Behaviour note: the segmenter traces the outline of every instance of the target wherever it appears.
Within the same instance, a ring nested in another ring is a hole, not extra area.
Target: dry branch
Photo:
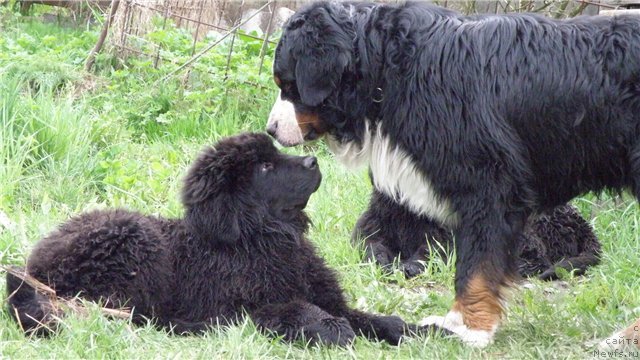
[[[57,296],[55,290],[39,281],[24,271],[16,269],[15,267],[0,265],[0,269],[5,271],[24,281],[24,283],[33,288],[39,293],[49,298],[53,312],[56,315],[70,312],[87,316],[87,309],[77,298],[71,299],[65,299]],[[131,314],[128,309],[116,309],[101,307],[100,312],[104,315],[122,319],[129,319]],[[10,296],[14,294],[9,294]]]
[[[85,66],[85,71],[90,71],[95,61],[96,54],[100,52],[109,31],[109,29],[114,19],[120,0],[112,0],[110,12],[104,24],[99,38],[95,46],[90,53],[87,59]]]

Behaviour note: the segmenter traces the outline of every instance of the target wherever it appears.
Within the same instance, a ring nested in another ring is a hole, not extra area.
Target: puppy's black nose
[[[266,131],[270,136],[275,138],[278,125],[277,121],[272,123],[268,124]]]
[[[311,170],[316,168],[317,166],[317,161],[316,157],[311,156],[307,156],[303,161],[303,166],[306,168]]]

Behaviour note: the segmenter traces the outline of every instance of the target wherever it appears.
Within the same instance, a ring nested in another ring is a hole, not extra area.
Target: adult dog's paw
[[[488,331],[468,328],[463,322],[461,314],[455,311],[451,311],[443,317],[441,316],[430,316],[424,319],[420,323],[421,327],[425,329],[433,328],[446,330],[449,334],[459,338],[466,344],[470,346],[481,348],[485,347],[492,343],[495,332],[495,329]]]
[[[393,264],[395,257],[388,248],[383,245],[379,243],[371,243],[366,246],[365,251],[364,261],[370,261],[375,263],[383,267],[391,268]]]
[[[547,281],[558,280],[558,275],[554,266],[552,266],[539,275],[538,278],[543,281]]]
[[[402,262],[399,267],[401,271],[403,271],[404,274],[406,278],[411,278],[416,276],[424,272],[425,268],[425,264],[419,261],[411,260],[410,261]]]
[[[313,344],[317,344],[345,346],[352,342],[356,335],[348,321],[344,318],[326,318],[303,327],[302,332],[305,338],[309,340]]]

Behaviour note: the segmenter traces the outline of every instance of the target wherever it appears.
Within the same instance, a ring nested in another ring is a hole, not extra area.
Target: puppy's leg
[[[408,336],[435,333],[440,333],[443,335],[452,335],[453,333],[437,324],[430,324],[423,326],[407,323],[398,316],[390,316],[373,314],[347,308],[341,312],[349,321],[354,330],[373,340],[383,340],[393,345],[398,345],[404,336]]]
[[[352,235],[351,241],[354,246],[363,246],[364,254],[363,261],[368,262],[373,262],[379,265],[386,271],[391,271],[392,269],[394,259],[399,254],[394,254],[392,250],[385,244],[385,237],[380,234],[381,229],[373,227],[379,223],[371,218],[368,214],[364,214],[357,223]]]
[[[250,314],[253,320],[259,328],[271,331],[289,341],[304,339],[309,341],[313,344],[321,344],[345,346],[353,341],[355,334],[349,323],[345,318],[335,317],[319,308],[319,307],[304,301],[292,301],[292,302],[281,304],[270,304],[262,307]]]
[[[61,316],[62,312],[56,309],[51,302],[48,297],[39,293],[22,279],[8,272],[6,276],[9,315],[19,324],[26,333],[31,333],[41,336],[49,336],[56,328],[56,317]],[[24,268],[13,268],[19,272],[24,272]]]
[[[204,333],[217,325],[227,325],[233,323],[224,319],[217,319],[214,321],[200,321],[196,322],[173,318],[169,320],[161,318],[156,321],[157,326],[178,335],[202,334]]]
[[[403,336],[422,331],[418,326],[405,323],[403,320],[396,316],[385,316],[366,313],[351,309],[348,305],[345,299],[341,288],[333,271],[324,265],[321,259],[314,255],[308,265],[307,275],[311,290],[310,301],[332,315],[337,317],[346,318],[355,332],[375,340],[384,340],[392,344],[398,344]]]
[[[425,271],[424,263],[427,259],[428,251],[425,246],[421,246],[413,253],[411,257],[405,260],[400,260],[400,254],[393,251],[384,245],[384,240],[374,238],[365,240],[365,252],[364,261],[369,261],[374,262],[380,266],[386,273],[392,273],[394,268],[394,262],[399,260],[398,269],[404,273],[407,278],[414,277]]]

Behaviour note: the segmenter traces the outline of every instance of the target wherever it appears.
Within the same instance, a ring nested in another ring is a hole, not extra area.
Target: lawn
[[[249,39],[236,42],[229,78],[223,79],[228,44],[223,44],[201,59],[191,71],[164,78],[177,65],[162,63],[156,70],[152,60],[141,58],[117,59],[110,51],[99,56],[93,73],[83,71],[83,61],[97,38],[97,27],[68,27],[26,19],[4,10],[0,13],[0,211],[8,220],[0,218],[0,264],[23,264],[36,241],[74,214],[94,208],[123,207],[174,218],[183,214],[178,195],[184,170],[200,149],[222,137],[244,131],[262,131],[276,93],[268,71],[258,74],[259,46]],[[185,337],[172,336],[151,327],[134,327],[126,321],[105,318],[89,303],[89,315],[70,315],[62,320],[60,332],[49,339],[26,338],[4,310],[0,312],[0,358],[23,359],[46,358],[365,358],[369,359],[442,358],[593,358],[593,341],[640,316],[639,208],[630,196],[588,195],[573,202],[593,225],[603,244],[603,263],[582,277],[568,276],[560,282],[546,283],[535,280],[512,289],[506,317],[493,345],[481,350],[465,347],[455,339],[427,337],[408,339],[397,347],[360,338],[349,348],[306,347],[300,343],[286,344],[258,333],[250,320],[237,327],[215,330],[203,336]],[[365,171],[351,174],[338,165],[322,143],[283,151],[317,155],[324,177],[320,188],[306,208],[314,224],[308,235],[328,264],[337,271],[350,304],[362,310],[396,315],[415,322],[429,315],[446,313],[453,299],[453,263],[436,258],[430,262],[426,273],[408,281],[398,273],[384,275],[374,265],[361,262],[362,251],[350,243],[351,228],[366,206],[371,188]],[[191,44],[183,42],[185,34],[172,29],[152,34],[167,40],[165,51],[179,61],[189,59]],[[265,65],[269,69],[273,50],[269,49]],[[0,293],[5,296],[4,274],[0,280]]]

